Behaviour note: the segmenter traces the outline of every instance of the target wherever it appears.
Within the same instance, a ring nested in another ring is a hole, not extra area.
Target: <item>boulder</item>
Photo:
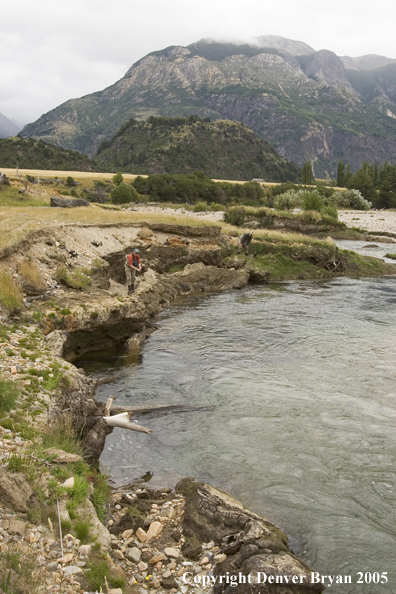
[[[8,473],[5,468],[0,468],[0,501],[7,507],[19,512],[27,512],[35,498],[34,492],[26,477],[22,472]]]
[[[50,202],[51,207],[66,208],[83,207],[90,206],[90,204],[87,200],[81,199],[74,199],[55,197],[51,197]]]
[[[94,507],[92,503],[89,499],[86,499],[84,504],[77,507],[76,512],[80,517],[89,522],[90,526],[90,531],[91,537],[99,543],[101,547],[105,550],[111,550],[111,537],[109,532],[106,527],[102,524],[98,518]]]
[[[251,583],[244,584],[241,578],[236,585],[216,583],[213,594],[262,594],[272,591],[284,594],[308,594],[321,593],[324,588],[323,584],[310,584],[311,570],[290,551],[287,536],[265,518],[248,510],[238,501],[229,495],[211,486],[186,477],[177,483],[176,490],[182,493],[186,499],[183,523],[183,532],[186,539],[195,542],[206,543],[212,540],[221,549],[223,561],[217,564],[214,570],[214,575],[239,574],[252,577]],[[267,583],[253,583],[259,573],[274,576],[287,577],[282,585],[273,587]],[[294,575],[299,583],[295,584],[290,581]]]

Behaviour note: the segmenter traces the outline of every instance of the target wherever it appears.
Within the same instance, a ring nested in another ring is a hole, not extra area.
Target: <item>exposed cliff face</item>
[[[349,160],[353,168],[359,167],[363,159],[370,160],[396,160],[396,121],[391,114],[396,114],[396,66],[392,64],[370,71],[370,90],[363,79],[368,73],[357,69],[352,77],[347,73],[341,60],[332,52],[325,50],[303,56],[293,45],[293,56],[283,48],[266,48],[220,44],[198,43],[188,47],[172,47],[150,54],[133,65],[122,79],[103,91],[67,102],[24,128],[23,135],[36,137],[93,155],[102,140],[110,138],[129,118],[143,119],[150,115],[183,116],[194,114],[213,119],[225,118],[241,121],[271,143],[282,156],[300,164],[309,159],[315,163],[315,174],[334,173],[339,159]],[[312,142],[312,130],[316,130],[315,142]]]

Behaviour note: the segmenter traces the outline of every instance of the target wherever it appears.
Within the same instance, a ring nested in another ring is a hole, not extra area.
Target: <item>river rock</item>
[[[155,538],[161,533],[163,529],[163,525],[159,522],[155,521],[151,523],[149,528],[147,532],[147,540],[149,540],[153,538]]]
[[[63,568],[62,572],[66,577],[70,577],[72,575],[80,574],[83,572],[82,571],[81,567],[75,566],[66,566],[68,567]]]
[[[226,557],[222,562],[217,564],[213,572],[215,576],[240,573],[246,576],[262,572],[268,575],[293,576],[305,576],[305,583],[301,586],[282,584],[282,594],[302,593],[307,594],[322,592],[325,586],[319,584],[310,584],[310,569],[293,555],[289,549],[287,536],[265,518],[248,510],[238,501],[229,495],[210,486],[186,477],[177,484],[176,489],[186,497],[183,532],[187,539],[197,540],[203,543],[213,540],[216,545],[221,547]],[[263,584],[238,583],[237,585],[215,584],[214,594],[257,594],[267,591]]]
[[[168,547],[164,549],[164,553],[167,557],[178,558],[179,558],[180,554],[180,551],[173,547]]]
[[[141,542],[146,542],[147,540],[147,534],[143,529],[139,527],[136,531],[136,536],[139,540]]]
[[[125,554],[126,558],[136,563],[140,562],[141,555],[141,551],[140,549],[136,547],[131,547],[133,548],[128,549]]]
[[[178,584],[175,579],[171,576],[169,577],[163,577],[161,581],[161,584],[164,588],[169,589],[175,588],[176,589],[178,588]]]
[[[149,559],[148,563],[153,565],[166,559],[165,555],[162,553],[160,553],[156,555]]]

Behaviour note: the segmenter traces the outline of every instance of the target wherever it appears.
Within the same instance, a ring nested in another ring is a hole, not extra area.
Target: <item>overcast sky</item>
[[[195,3],[183,0],[15,0],[2,3],[0,18],[0,112],[9,118],[25,123],[34,121],[41,115],[69,99],[103,89],[121,78],[134,62],[148,53],[172,45],[186,45],[207,37],[219,39],[248,39],[262,35],[279,35],[304,42],[316,49],[329,49],[340,55],[358,56],[371,53],[396,58],[395,26],[396,22],[396,4],[394,0],[381,0],[368,4],[355,0],[333,0],[330,4],[315,0],[277,0],[273,1],[253,0],[201,0]]]

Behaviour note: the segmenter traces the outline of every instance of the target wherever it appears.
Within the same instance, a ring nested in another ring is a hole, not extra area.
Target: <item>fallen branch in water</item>
[[[128,412],[124,412],[116,415],[103,417],[109,427],[118,427],[140,432],[146,433],[150,435],[152,434],[152,430],[148,428],[129,421],[130,413]]]
[[[119,414],[112,415],[110,416],[112,404],[116,397],[114,396],[110,396],[106,404],[104,414],[105,414],[104,419],[109,427],[117,427],[124,428],[130,430],[141,432],[151,435],[152,434],[152,430],[146,427],[141,426],[135,423],[130,422],[129,418],[131,413],[127,411],[124,411]]]

